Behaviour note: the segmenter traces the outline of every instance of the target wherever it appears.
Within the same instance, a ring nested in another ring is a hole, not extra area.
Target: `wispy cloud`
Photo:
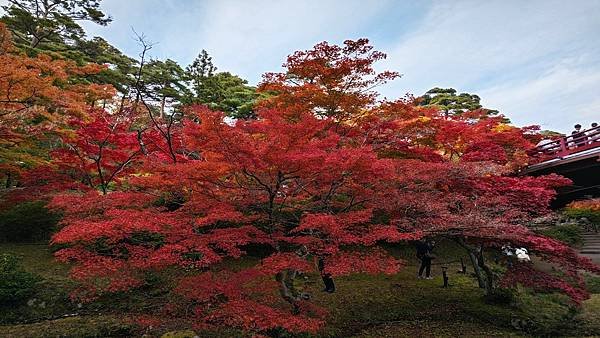
[[[389,5],[390,1],[380,1],[368,2],[357,0],[343,1],[345,2],[316,0],[302,1],[285,0],[281,1],[260,0],[256,1],[226,1],[211,1],[206,10],[209,15],[204,16],[205,29],[197,36],[195,42],[213,54],[218,63],[253,80],[257,80],[257,75],[267,71],[279,70],[280,65],[288,54],[295,50],[309,48],[316,43],[325,40],[341,41],[347,38],[357,38],[366,24],[375,17],[383,14],[382,10]]]
[[[406,92],[420,94],[434,86],[451,87],[480,94],[485,104],[492,108],[498,108],[519,124],[542,123],[544,127],[567,131],[574,122],[584,122],[600,115],[600,107],[593,103],[598,101],[593,89],[600,87],[600,39],[596,38],[600,30],[600,3],[592,1],[528,1],[466,1],[452,2],[440,1],[431,6],[428,14],[413,34],[388,47],[389,59],[385,67],[397,69],[406,75],[402,79],[381,90],[390,98]]]
[[[546,128],[564,132],[568,132],[576,122],[588,127],[592,122],[600,120],[600,97],[597,92],[600,85],[600,69],[581,59],[564,59],[537,76],[496,85],[481,91],[481,95],[489,106],[500,107],[505,111],[512,112],[511,118],[520,124],[540,124]]]
[[[262,73],[279,69],[286,56],[295,50],[309,48],[316,43],[325,40],[340,42],[345,39],[362,37],[366,26],[392,6],[398,7],[390,0],[368,2],[359,0],[333,1],[311,0],[302,1],[286,0],[275,1],[267,0],[246,1],[242,0],[196,1],[184,0],[180,1],[134,0],[123,1],[105,0],[103,8],[114,16],[114,22],[107,28],[87,25],[90,35],[98,34],[107,37],[130,54],[135,53],[135,47],[132,43],[129,25],[146,34],[150,40],[159,42],[152,52],[156,56],[173,58],[185,64],[191,62],[201,49],[208,50],[219,68],[237,73],[253,82],[258,82]]]

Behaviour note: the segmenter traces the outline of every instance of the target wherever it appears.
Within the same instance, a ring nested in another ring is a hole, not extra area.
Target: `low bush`
[[[534,293],[521,289],[516,296],[516,308],[519,310],[512,321],[514,327],[527,333],[537,336],[557,336],[572,333],[578,326],[577,316],[580,311],[565,295],[554,293],[548,294]]]
[[[19,204],[11,208],[0,213],[0,241],[17,242],[32,242],[45,240],[49,239],[52,232],[56,229],[60,216],[49,211],[46,207],[46,202],[40,201],[35,201]]]
[[[564,214],[569,217],[580,220],[584,218],[588,220],[592,230],[599,231],[600,229],[600,197],[595,199],[591,199],[572,202],[566,206],[564,210]]]
[[[485,296],[485,300],[488,304],[505,305],[509,305],[514,304],[516,295],[514,290],[509,288],[497,288],[489,295]]]
[[[546,230],[540,231],[544,235],[563,242],[572,246],[583,244],[583,240],[581,232],[582,228],[575,224],[567,224],[563,225],[558,225]]]
[[[3,305],[17,303],[23,301],[33,294],[40,279],[39,277],[22,269],[19,258],[16,256],[8,254],[0,254],[0,305]]]
[[[589,293],[594,294],[600,294],[600,277],[589,274],[585,274],[585,279],[586,287]]]

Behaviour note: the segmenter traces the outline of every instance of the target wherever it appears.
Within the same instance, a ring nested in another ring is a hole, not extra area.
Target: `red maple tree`
[[[86,195],[68,195],[55,198],[53,206],[65,211],[65,227],[54,237],[53,243],[71,246],[57,253],[61,259],[78,262],[72,276],[87,285],[86,292],[116,291],[139,285],[144,271],[173,265],[192,266],[202,271],[221,262],[226,257],[238,258],[245,254],[243,247],[253,243],[267,246],[269,253],[258,266],[235,273],[221,272],[209,278],[210,272],[183,279],[181,289],[193,281],[219,280],[219,284],[201,294],[183,292],[199,303],[196,310],[199,322],[207,324],[226,323],[259,331],[280,327],[293,331],[316,330],[322,321],[310,316],[320,312],[306,303],[292,283],[296,273],[315,270],[303,256],[310,255],[325,258],[328,273],[337,275],[355,272],[398,272],[401,262],[379,249],[371,248],[381,241],[396,242],[420,237],[420,233],[401,233],[394,227],[372,221],[374,212],[386,205],[379,199],[387,189],[386,183],[393,171],[392,161],[377,158],[370,146],[354,146],[330,130],[331,120],[317,118],[309,112],[293,120],[275,111],[261,111],[258,120],[239,122],[233,127],[224,123],[222,114],[203,111],[196,116],[202,123],[188,123],[184,129],[185,150],[197,153],[196,158],[188,157],[176,163],[169,162],[155,163],[153,172],[129,180],[130,191],[112,193],[106,196],[91,192]],[[280,320],[265,320],[255,328],[247,318],[258,301],[267,319],[270,312]],[[272,290],[279,290],[280,298],[273,298]],[[147,238],[157,239],[158,243],[150,245]],[[293,316],[307,315],[301,322]],[[98,252],[98,242],[102,242],[102,250]],[[263,298],[256,299],[257,294],[265,294]]]
[[[501,118],[481,118],[478,112],[467,112],[455,118],[444,117],[432,108],[416,107],[410,99],[393,102],[379,102],[369,87],[398,76],[390,71],[375,75],[371,65],[385,55],[372,51],[366,40],[347,41],[343,47],[320,43],[313,50],[295,53],[287,60],[288,73],[266,75],[262,88],[273,93],[253,120],[226,123],[222,114],[197,107],[188,109],[186,120],[179,121],[169,138],[154,129],[155,137],[146,143],[143,159],[115,190],[105,195],[93,191],[55,196],[51,206],[64,211],[63,229],[55,235],[52,242],[66,247],[57,252],[58,258],[75,263],[72,275],[82,286],[78,295],[92,298],[102,293],[127,290],[144,284],[147,272],[174,266],[185,267],[189,273],[173,277],[179,280],[172,294],[186,305],[176,302],[164,307],[164,314],[191,320],[199,327],[232,326],[260,334],[279,327],[292,332],[316,332],[323,324],[323,311],[310,304],[294,280],[298,273],[316,271],[309,258],[323,259],[323,272],[334,276],[357,272],[393,274],[403,263],[382,249],[381,242],[403,242],[428,236],[449,238],[462,246],[471,260],[481,286],[490,294],[497,287],[521,283],[538,288],[562,290],[578,302],[586,297],[577,269],[599,271],[597,267],[562,243],[536,234],[525,225],[534,218],[546,214],[556,187],[569,182],[555,175],[535,178],[514,176],[514,168],[527,162],[526,150],[532,146],[529,128],[508,127]],[[93,120],[89,126],[81,124],[78,148],[95,155],[103,147],[99,140],[126,144],[97,164],[107,172],[123,172],[121,164],[140,149],[135,136],[125,129],[116,129],[124,139],[113,139],[106,124]],[[499,277],[491,270],[487,253],[497,253],[506,244],[526,247],[536,256],[561,266],[567,275],[544,278],[537,271],[532,283],[521,278],[534,267],[519,262]],[[258,263],[232,271],[223,268],[223,261],[239,259],[258,247]],[[99,187],[110,182],[95,173]],[[191,305],[193,312],[181,310]]]
[[[319,43],[309,50],[296,52],[288,56],[283,73],[268,73],[263,76],[263,80],[259,86],[259,90],[273,95],[260,103],[259,107],[275,108],[288,114],[299,114],[311,112],[319,116],[330,117],[340,121],[356,118],[364,113],[377,102],[378,94],[373,89],[378,86],[399,77],[399,73],[390,71],[376,72],[374,68],[374,63],[386,58],[386,54],[382,52],[373,50],[368,39],[345,40],[343,46],[333,45],[326,42]]]
[[[121,175],[132,169],[132,165],[142,153],[141,140],[138,133],[132,129],[132,119],[125,114],[111,114],[101,109],[94,109],[89,112],[85,119],[76,118],[69,121],[69,126],[74,132],[67,132],[61,135],[62,146],[52,152],[53,163],[57,166],[59,171],[71,173],[72,177],[79,180],[94,189],[100,189],[103,194],[107,193],[110,185],[114,183]]]

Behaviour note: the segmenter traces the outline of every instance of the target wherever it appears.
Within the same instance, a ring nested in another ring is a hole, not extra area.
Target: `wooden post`
[[[462,256],[460,259],[461,266],[461,270],[459,272],[463,274],[466,274],[467,273],[467,269],[466,264],[465,266]]]
[[[449,286],[448,279],[447,271],[448,267],[446,266],[442,266],[443,283],[444,281],[443,287],[446,288]]]
[[[560,139],[560,150],[558,155],[561,156],[565,155],[568,150],[567,146],[566,137]]]

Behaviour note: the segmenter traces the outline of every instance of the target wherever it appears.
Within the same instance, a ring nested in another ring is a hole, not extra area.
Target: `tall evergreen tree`
[[[206,50],[202,50],[193,62],[185,69],[188,73],[194,84],[198,84],[202,79],[213,76],[217,69],[212,62],[212,58]]]
[[[247,81],[239,77],[228,72],[217,72],[217,69],[212,62],[212,57],[203,49],[196,59],[186,69],[186,73],[191,85],[192,91],[191,96],[185,97],[185,103],[190,104],[204,104],[214,110],[222,111],[235,118],[249,118],[254,116],[253,107],[259,95],[256,92],[256,88],[248,85]]]
[[[177,106],[185,96],[189,96],[189,90],[186,85],[185,78],[185,71],[173,60],[168,59],[164,61],[153,60],[144,66],[142,74],[142,81],[145,89],[151,100],[159,102],[159,116],[163,118],[168,105]]]
[[[106,25],[113,20],[99,9],[101,0],[8,0],[8,5],[1,6],[7,13],[3,19],[13,33],[17,44],[27,44],[29,48],[36,49],[41,43],[52,42],[64,42],[73,44],[86,35],[78,21],[90,21],[102,25]]]

